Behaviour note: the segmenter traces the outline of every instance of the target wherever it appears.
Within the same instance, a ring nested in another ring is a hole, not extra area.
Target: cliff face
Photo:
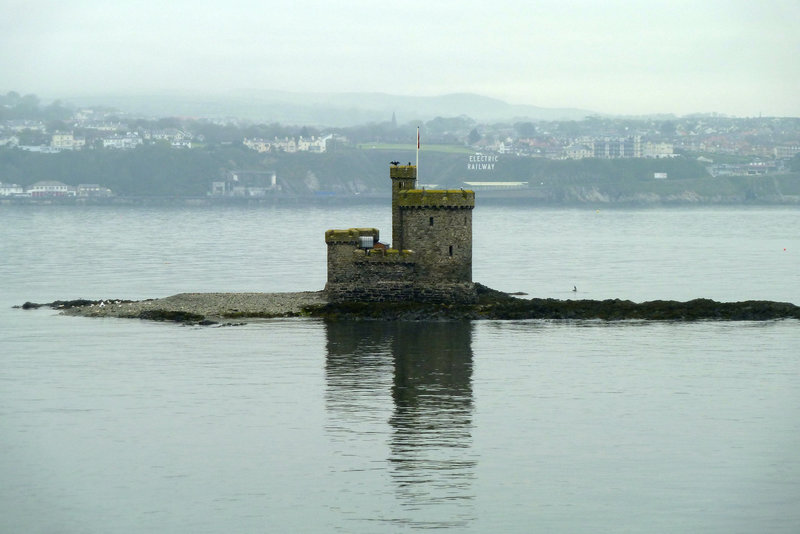
[[[344,201],[389,196],[385,183],[385,167],[392,160],[409,161],[414,159],[414,150],[360,150],[344,147],[328,153],[261,154],[242,147],[219,147],[212,149],[175,150],[155,145],[131,151],[91,150],[50,154],[39,154],[16,150],[0,150],[0,176],[4,182],[28,186],[38,181],[56,180],[75,187],[80,183],[97,183],[109,188],[120,197],[162,198],[205,197],[213,181],[221,179],[227,172],[241,170],[276,172],[278,188],[269,195],[276,198],[290,196],[302,199],[322,196],[340,198]],[[438,152],[422,148],[420,166],[420,183],[429,188],[459,189],[467,182],[527,182],[525,189],[510,191],[479,190],[480,202],[490,202],[496,199],[528,204],[618,204],[622,205],[689,204],[800,204],[800,172],[780,175],[711,177],[701,163],[691,159],[563,160],[498,155],[490,170],[470,168],[470,158],[475,154]],[[667,173],[668,179],[654,179],[654,173]]]
[[[584,204],[654,205],[730,205],[754,203],[759,204],[794,205],[800,204],[800,195],[794,194],[782,194],[776,191],[771,193],[753,194],[746,191],[724,193],[705,192],[701,193],[691,188],[693,184],[685,184],[687,188],[681,191],[667,193],[651,191],[630,191],[610,190],[595,186],[572,186],[564,189],[561,195],[553,195],[552,201],[557,201],[565,203]]]
[[[800,205],[800,173],[779,175],[710,177],[704,166],[696,161],[678,158],[666,160],[641,159],[637,160],[587,160],[561,161],[501,155],[490,171],[476,171],[469,169],[469,155],[427,152],[420,164],[420,183],[432,188],[466,188],[464,182],[527,182],[525,188],[505,191],[476,189],[481,203],[498,201],[537,205],[571,205],[575,204],[632,205],[775,204]],[[305,158],[303,164],[312,166],[320,189],[341,197],[387,196],[382,169],[389,160],[413,158],[413,152],[370,150],[358,150],[349,155],[344,153],[327,155],[322,158]],[[654,173],[667,173],[668,179],[654,179]],[[290,181],[294,179],[291,174],[283,174],[283,178]]]

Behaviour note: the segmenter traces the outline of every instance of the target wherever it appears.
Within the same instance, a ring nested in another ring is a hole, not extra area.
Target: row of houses
[[[95,138],[94,143],[101,144],[103,148],[126,150],[133,149],[147,141],[156,142],[166,142],[175,148],[192,148],[193,135],[182,130],[170,128],[162,130],[148,130],[140,132],[114,133],[110,130],[103,135]],[[0,136],[0,146],[18,147],[27,151],[53,153],[68,150],[79,150],[88,146],[85,137],[75,135],[72,131],[66,132],[56,132],[50,135],[50,144],[34,145],[21,145],[19,136],[14,133],[10,135]]]
[[[71,186],[58,181],[40,181],[26,187],[20,185],[0,182],[0,197],[23,198],[54,198],[65,197],[100,198],[114,196],[111,190],[98,184],[80,184],[77,186]]]
[[[532,139],[522,139],[514,141],[510,139],[487,146],[481,149],[504,154],[513,154],[523,156],[544,157],[552,159],[574,159],[595,158],[606,159],[629,158],[670,158],[675,156],[673,143],[643,141],[640,135],[627,137],[582,137],[574,139],[566,143],[542,143]]]
[[[309,139],[303,137],[295,138],[286,137],[282,139],[275,138],[272,140],[266,140],[261,138],[243,139],[244,146],[261,153],[270,152],[285,152],[290,153],[299,152],[326,153],[328,141],[334,138],[332,133],[330,135],[318,138],[313,136]]]

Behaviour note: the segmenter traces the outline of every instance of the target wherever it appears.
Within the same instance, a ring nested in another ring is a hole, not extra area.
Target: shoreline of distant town
[[[383,198],[381,178],[384,165],[393,160],[416,160],[417,128],[421,130],[420,188],[461,188],[481,191],[481,202],[509,202],[533,205],[795,205],[800,203],[800,118],[773,117],[743,118],[709,115],[664,118],[586,117],[582,120],[539,120],[517,119],[490,123],[477,121],[466,115],[400,122],[393,112],[385,121],[344,127],[302,126],[258,122],[240,118],[208,118],[148,117],[99,106],[72,107],[59,101],[43,106],[36,96],[11,92],[0,96],[0,204],[95,204],[178,203],[187,204],[358,203]]]

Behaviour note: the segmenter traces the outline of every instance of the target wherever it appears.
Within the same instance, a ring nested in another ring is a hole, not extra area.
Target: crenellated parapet
[[[402,179],[411,180],[415,181],[417,176],[417,172],[416,166],[412,165],[398,165],[390,167],[390,178],[394,180],[395,179]],[[408,187],[413,189],[413,183]]]
[[[414,189],[398,191],[397,198],[397,202],[400,209],[421,209],[428,208],[451,209],[473,209],[475,206],[475,193],[470,190],[425,190]]]

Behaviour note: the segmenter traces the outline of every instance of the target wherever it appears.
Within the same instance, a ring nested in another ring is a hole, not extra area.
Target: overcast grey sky
[[[214,1],[192,0],[37,1],[0,0],[0,92],[34,93],[44,97],[111,93],[148,94],[169,92],[222,93],[231,90],[267,89],[320,92],[376,92],[426,96],[469,91],[514,103],[551,107],[574,107],[615,114],[718,112],[740,116],[775,115],[800,117],[800,0],[672,0],[668,1],[508,0],[407,0],[381,3],[374,0],[310,1]]]

